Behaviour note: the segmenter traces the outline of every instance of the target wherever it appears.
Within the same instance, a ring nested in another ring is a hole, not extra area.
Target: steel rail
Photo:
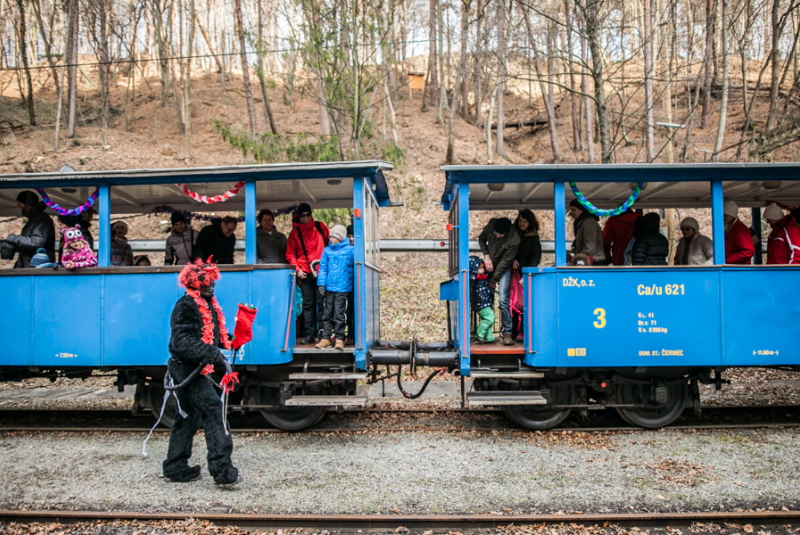
[[[382,528],[394,530],[400,526],[408,529],[439,528],[491,528],[511,525],[560,524],[603,525],[607,523],[623,526],[683,526],[695,523],[747,523],[759,526],[775,526],[796,523],[800,518],[800,511],[704,512],[589,513],[583,514],[482,514],[478,515],[460,514],[429,515],[383,514],[362,515],[358,514],[255,514],[188,512],[65,511],[44,510],[0,510],[0,521],[13,522],[55,522],[68,523],[106,521],[144,521],[148,522],[198,520],[211,522],[218,525],[254,528],[318,528],[337,529],[350,528],[369,529]]]

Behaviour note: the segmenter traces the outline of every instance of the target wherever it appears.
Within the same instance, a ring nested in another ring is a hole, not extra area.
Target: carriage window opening
[[[380,247],[379,242],[380,238],[379,229],[379,215],[378,204],[369,186],[369,183],[365,181],[364,188],[364,212],[363,216],[364,220],[365,258],[366,263],[377,269],[380,269]]]

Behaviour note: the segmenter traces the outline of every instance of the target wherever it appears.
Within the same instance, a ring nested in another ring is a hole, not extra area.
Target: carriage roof
[[[334,208],[351,207],[353,198],[352,187],[354,177],[360,175],[371,179],[379,206],[389,205],[389,194],[384,172],[393,169],[393,165],[387,162],[373,160],[365,161],[271,164],[151,169],[4,174],[0,176],[0,216],[18,215],[15,199],[16,195],[1,191],[7,189],[45,188],[47,193],[55,202],[72,207],[82,204],[96,185],[103,183],[111,185],[111,213],[146,213],[159,206],[167,205],[176,209],[192,211],[244,211],[244,195],[238,195],[223,203],[207,205],[191,201],[176,184],[192,184],[189,188],[202,195],[218,195],[231,188],[237,181],[256,180],[257,206],[277,209],[301,202],[307,202],[315,208]]]
[[[503,209],[553,209],[553,182],[576,182],[581,192],[596,206],[603,208],[614,208],[631,194],[633,184],[639,181],[647,183],[636,203],[636,208],[711,207],[710,181],[722,180],[724,198],[732,200],[742,207],[764,206],[765,202],[776,200],[788,205],[800,205],[800,163],[781,163],[637,164],[575,165],[443,166],[447,178],[442,200],[445,209],[449,210],[456,182],[470,183],[470,209],[484,210]],[[567,202],[575,197],[568,186],[566,187]],[[490,184],[504,184],[501,188]]]

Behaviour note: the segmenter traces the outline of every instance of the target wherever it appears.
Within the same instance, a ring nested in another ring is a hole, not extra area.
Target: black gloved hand
[[[323,286],[319,286],[318,289],[320,296],[324,297],[326,292],[325,287]]]

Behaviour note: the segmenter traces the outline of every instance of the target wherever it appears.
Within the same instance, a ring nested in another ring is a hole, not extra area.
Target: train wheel
[[[151,383],[145,386],[144,385],[146,398],[149,402],[150,410],[154,417],[158,418],[161,413],[165,390],[161,384]],[[160,424],[165,427],[171,428],[174,424],[177,404],[175,396],[169,396]]]
[[[276,428],[286,431],[299,431],[314,425],[318,423],[325,415],[327,407],[305,407],[291,408],[286,407],[276,410],[271,410],[263,409],[260,411],[265,420]],[[275,404],[276,400],[279,399],[279,390],[276,388],[263,386],[258,388],[258,403],[265,405]],[[310,396],[318,392],[311,392],[316,388],[312,387],[307,389]],[[321,388],[319,394],[323,393]]]
[[[540,430],[549,429],[557,426],[563,422],[571,413],[571,409],[548,409],[549,405],[511,405],[503,407],[506,416],[515,423],[523,427],[534,430]],[[553,403],[559,405],[574,404],[574,389],[569,386],[557,386],[551,389]]]
[[[671,382],[666,384],[668,397],[665,404],[658,404],[650,395],[651,387],[647,385],[624,383],[617,386],[617,401],[622,404],[639,404],[652,405],[652,407],[632,408],[616,408],[622,418],[630,424],[644,428],[653,429],[668,426],[680,417],[686,405],[688,394],[688,385],[685,380]]]

